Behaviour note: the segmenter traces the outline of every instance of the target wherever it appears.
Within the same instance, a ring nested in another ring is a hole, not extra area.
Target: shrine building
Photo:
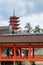
[[[43,52],[42,54],[38,53],[39,51],[36,53],[35,50],[40,49],[42,49],[43,47],[43,34],[36,34],[32,33],[24,34],[18,34],[17,31],[20,27],[18,26],[20,25],[19,22],[19,17],[13,16],[11,16],[10,19],[9,23],[11,24],[7,27],[8,26],[4,27],[0,27],[0,64],[3,65],[5,62],[5,65],[6,65],[10,64],[9,65],[13,64],[11,65],[14,65],[14,62],[19,61],[27,61],[36,62],[34,61],[38,62],[36,61],[41,62],[39,61],[43,62]],[[8,63],[8,64],[7,64],[7,63]]]

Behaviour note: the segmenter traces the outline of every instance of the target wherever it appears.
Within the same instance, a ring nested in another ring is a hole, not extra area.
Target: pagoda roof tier
[[[15,26],[11,27],[16,30],[20,28],[20,27]]]
[[[13,23],[11,24],[10,22],[10,25],[17,26],[21,25],[19,24]]]
[[[11,26],[14,28],[20,28],[17,26]]]
[[[10,19],[19,19],[19,17],[14,16],[10,16]]]
[[[11,25],[15,24],[19,24],[16,22],[10,22]]]
[[[10,19],[10,21],[20,21],[17,19]]]
[[[20,21],[15,20],[17,21],[12,20],[14,21],[11,20],[8,22],[13,23],[11,22],[16,22],[16,23]]]

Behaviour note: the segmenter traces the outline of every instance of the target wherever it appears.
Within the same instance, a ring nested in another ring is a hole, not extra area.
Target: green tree
[[[30,23],[27,23],[25,27],[26,28],[28,33],[30,33],[32,28]]]
[[[43,33],[43,29],[41,29],[42,34]]]
[[[35,26],[35,29],[32,31],[35,33],[40,33],[41,31],[41,29],[39,25]]]

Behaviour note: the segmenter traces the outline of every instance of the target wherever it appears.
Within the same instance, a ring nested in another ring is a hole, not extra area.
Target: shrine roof
[[[21,42],[39,42],[39,43],[43,42],[43,34],[39,34],[41,33],[37,34],[5,34],[2,36],[0,36],[0,43],[4,43],[2,42],[7,43],[5,42],[9,43],[7,42],[11,43],[15,43],[18,42],[16,43]]]
[[[36,35],[34,36],[43,35],[43,33],[15,33],[13,34],[3,34],[3,36],[33,36]]]
[[[9,29],[9,26],[0,26],[1,31],[3,29]]]

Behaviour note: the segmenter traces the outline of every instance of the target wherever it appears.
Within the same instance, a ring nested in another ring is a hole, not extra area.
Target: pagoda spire
[[[13,11],[13,16],[15,16],[15,8]]]

